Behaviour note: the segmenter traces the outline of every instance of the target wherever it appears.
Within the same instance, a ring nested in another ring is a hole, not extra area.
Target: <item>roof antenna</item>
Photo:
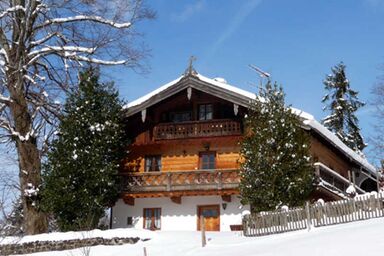
[[[193,63],[196,59],[196,57],[192,55],[189,59],[189,65],[184,74],[185,75],[196,75],[197,73],[195,69],[193,67]]]
[[[262,70],[256,66],[251,64],[248,65],[248,66],[259,74],[260,78],[260,88],[262,88],[263,80],[263,78],[267,78],[269,80],[271,76],[271,74],[266,72]]]
[[[254,65],[250,64],[249,63],[249,67],[257,72],[261,78],[270,78],[271,74],[270,74],[266,72],[265,72],[259,68]]]

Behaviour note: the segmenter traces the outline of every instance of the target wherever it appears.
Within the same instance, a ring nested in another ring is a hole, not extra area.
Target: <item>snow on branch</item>
[[[1,94],[0,95],[0,103],[2,103],[7,104],[12,102],[12,100],[8,97],[6,97]]]
[[[126,63],[127,62],[126,60],[112,61],[103,60],[89,57],[82,56],[78,56],[74,55],[72,56],[65,56],[63,57],[68,57],[69,59],[73,59],[78,61],[82,61],[90,63],[105,65],[121,65]]]
[[[0,19],[1,19],[10,13],[15,12],[21,10],[24,12],[25,12],[25,8],[24,7],[20,5],[15,5],[17,6],[11,7],[5,10],[1,13],[0,14]]]
[[[111,26],[120,29],[124,28],[128,28],[131,26],[131,22],[122,23],[118,23],[111,20],[105,19],[99,16],[95,16],[77,15],[77,16],[62,18],[57,18],[51,19],[46,21],[41,25],[37,28],[40,28],[54,24],[61,24],[71,22],[85,21],[89,21],[103,24]]]
[[[76,53],[76,52],[92,54],[96,51],[96,47],[94,48],[85,47],[75,46],[48,46],[37,50],[32,51],[27,55],[30,57],[42,56],[47,55],[53,53],[61,52],[68,53]]]
[[[61,35],[57,32],[53,32],[55,33],[51,33],[44,37],[35,41],[30,42],[31,46],[35,46],[40,45],[44,43],[52,38],[56,36],[57,36]]]

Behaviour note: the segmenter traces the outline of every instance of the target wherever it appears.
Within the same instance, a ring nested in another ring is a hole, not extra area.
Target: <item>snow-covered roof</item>
[[[247,107],[252,100],[256,99],[256,94],[239,88],[229,84],[223,79],[212,79],[197,73],[193,74],[185,74],[174,80],[143,96],[125,105],[124,108],[128,116],[132,115],[182,90],[189,87],[204,91],[208,89],[212,89],[220,93],[214,95],[218,97],[224,97],[229,94],[232,96],[231,100],[235,103]],[[375,175],[377,171],[375,167],[373,166],[364,158],[344,144],[339,138],[316,120],[311,114],[295,108],[290,109],[304,121],[302,123],[326,139],[342,152],[350,159],[363,166],[366,170]],[[203,84],[199,86],[192,82],[202,82]],[[183,83],[184,79],[191,79],[190,82]],[[178,90],[173,90],[179,86]]]
[[[255,99],[256,97],[255,93],[249,92],[247,91],[231,85],[222,81],[209,78],[204,76],[200,74],[197,74],[197,76],[200,80],[216,86],[219,88],[221,88],[232,92],[240,94],[250,99]]]
[[[139,105],[146,101],[147,101],[154,96],[165,90],[173,85],[177,84],[184,76],[180,76],[180,77],[162,86],[147,94],[129,103],[124,106],[125,109],[131,108],[131,107]]]
[[[370,172],[375,175],[377,171],[375,167],[373,166],[364,158],[347,146],[333,133],[313,118],[311,119],[306,119],[302,122],[305,124],[332,143],[337,148],[344,153],[353,160],[357,162],[367,169]]]

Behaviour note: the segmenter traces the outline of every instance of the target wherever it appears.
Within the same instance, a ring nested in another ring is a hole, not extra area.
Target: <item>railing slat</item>
[[[241,126],[240,122],[228,119],[218,119],[220,120],[198,121],[192,122],[170,123],[162,123],[155,126],[153,130],[153,137],[155,140],[172,139],[177,139],[199,137],[212,136],[235,135],[241,135]]]

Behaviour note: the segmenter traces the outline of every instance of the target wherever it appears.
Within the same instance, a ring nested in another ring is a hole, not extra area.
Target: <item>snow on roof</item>
[[[225,78],[219,77],[215,77],[213,80],[223,83],[227,83],[227,80]]]
[[[333,133],[313,118],[311,119],[307,119],[303,121],[303,123],[311,127],[311,129],[315,130],[319,133],[325,137],[331,142],[340,150],[350,157],[351,158],[359,163],[364,167],[370,172],[375,175],[376,175],[376,168],[369,163],[366,159],[362,157],[357,153],[347,146]]]
[[[336,146],[341,151],[352,159],[359,163],[363,166],[370,172],[375,175],[377,171],[375,167],[368,163],[366,159],[362,157],[347,146],[334,134],[325,127],[315,120],[314,116],[308,113],[298,109],[291,107],[292,112],[296,114],[303,119],[303,123],[319,133]],[[256,94],[239,88],[231,85],[219,79],[213,79],[209,78],[197,73],[198,74],[192,75],[200,80],[209,84],[245,97],[249,99],[250,101],[256,99]],[[188,75],[183,75],[178,78],[170,82],[126,105],[123,107],[126,109],[139,105],[147,101],[152,97],[169,88],[175,85],[183,78]]]
[[[239,88],[231,85],[227,83],[223,83],[222,81],[218,81],[204,76],[200,74],[195,75],[202,81],[203,81],[221,88],[244,96],[251,99],[256,99],[256,94]]]
[[[124,108],[125,109],[131,108],[131,107],[139,105],[144,102],[148,100],[152,97],[156,95],[165,90],[173,85],[177,84],[184,76],[180,76],[180,77],[162,86],[147,94],[125,105]]]

